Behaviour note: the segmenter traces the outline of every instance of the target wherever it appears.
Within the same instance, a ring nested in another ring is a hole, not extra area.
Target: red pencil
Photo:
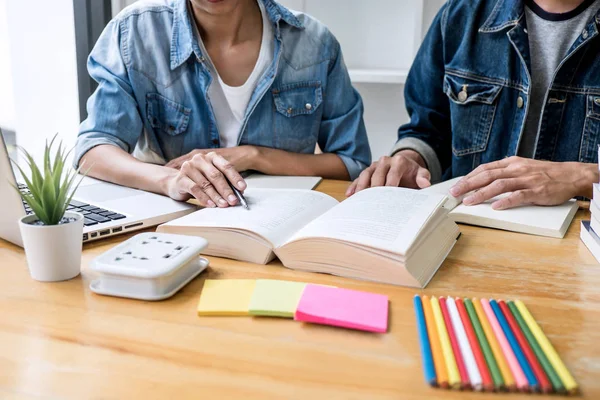
[[[499,300],[498,304],[508,322],[508,323],[516,338],[518,343],[531,367],[536,378],[537,379],[541,389],[544,393],[548,393],[552,391],[552,386],[545,372],[539,362],[518,324],[507,305],[503,300]]]
[[[473,327],[463,302],[461,298],[456,298],[456,305],[465,329],[467,337],[471,346],[476,362],[482,378],[482,382],[484,390],[492,391],[494,390],[494,386],[489,369],[485,360]]]
[[[447,307],[446,303],[446,299],[444,297],[440,297],[439,300],[441,310],[446,326],[456,361],[460,376],[461,380],[461,384],[462,388],[466,388],[470,387],[470,383],[467,371],[464,362],[454,330]]]

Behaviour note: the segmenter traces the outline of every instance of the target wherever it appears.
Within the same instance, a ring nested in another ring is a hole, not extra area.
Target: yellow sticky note
[[[250,302],[249,310],[250,314],[256,315],[293,318],[298,304],[307,283],[298,282],[275,280],[266,280],[260,279],[256,281],[255,290]]]
[[[228,280],[206,280],[203,287],[198,306],[198,315],[225,316],[244,316],[249,315],[249,305],[255,288],[256,280],[236,279]]]

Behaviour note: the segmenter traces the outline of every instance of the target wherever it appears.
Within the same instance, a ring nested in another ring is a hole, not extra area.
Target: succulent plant
[[[73,196],[83,177],[74,185],[82,165],[75,171],[71,166],[66,164],[70,151],[66,152],[61,140],[56,151],[53,156],[53,148],[57,135],[55,135],[50,143],[46,142],[44,153],[43,166],[38,166],[29,152],[20,146],[16,146],[23,155],[31,173],[29,177],[19,165],[13,160],[13,164],[18,168],[28,188],[28,192],[22,192],[16,186],[15,188],[39,220],[45,225],[56,225],[60,223]]]

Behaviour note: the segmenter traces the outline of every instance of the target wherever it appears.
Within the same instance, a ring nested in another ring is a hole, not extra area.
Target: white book
[[[600,263],[600,238],[594,231],[591,226],[590,221],[581,221],[581,226],[580,237],[582,241],[596,259]]]
[[[313,189],[322,181],[322,177],[304,176],[280,176],[266,175],[258,173],[251,173],[244,177],[249,189],[298,189],[309,190]]]
[[[447,211],[443,207],[446,196],[411,189],[380,187],[362,191],[341,203],[329,196],[319,192],[303,190],[251,189],[244,191],[251,210],[238,207],[203,209],[160,226],[157,231],[171,233],[201,236],[210,242],[204,254],[265,264],[277,256],[285,266],[292,269],[326,273],[361,279],[423,288],[433,276],[456,242],[459,232],[457,225],[447,218]]]
[[[449,217],[456,222],[535,235],[559,238],[563,238],[571,223],[578,209],[577,201],[573,199],[561,205],[555,206],[522,206],[506,210],[494,210],[490,205],[502,196],[498,196],[483,203],[473,206],[462,205],[462,198],[455,198],[449,195],[449,190],[462,177],[458,177],[427,188],[422,191],[448,195],[449,201],[443,206],[450,210]]]

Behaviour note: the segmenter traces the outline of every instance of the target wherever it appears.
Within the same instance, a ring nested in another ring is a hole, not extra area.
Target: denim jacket
[[[100,84],[87,103],[89,116],[81,125],[75,153],[75,165],[89,149],[102,144],[116,145],[131,154],[138,147],[151,150],[154,162],[163,163],[196,149],[219,148],[219,134],[208,92],[212,79],[206,57],[202,53],[192,26],[187,0],[159,0],[152,3],[141,2],[126,9],[108,24],[89,57],[88,68],[91,77]],[[272,0],[258,0],[263,2],[274,29],[274,60],[258,83],[249,103],[238,141],[238,145],[256,145],[300,153],[314,153],[317,144],[324,153],[333,153],[339,156],[353,179],[372,161],[363,119],[363,104],[360,96],[352,86],[337,40],[321,23],[302,13],[294,14]]]
[[[530,58],[523,0],[449,0],[437,15],[417,55],[405,88],[406,105],[411,117],[410,122],[399,129],[395,152],[405,148],[419,148],[431,171],[433,180],[446,179],[467,174],[481,164],[516,155],[528,111],[530,88]],[[581,33],[562,61],[547,92],[540,122],[534,158],[543,160],[597,163],[600,128],[600,39],[598,34],[599,12]],[[465,84],[468,90],[462,94]]]

